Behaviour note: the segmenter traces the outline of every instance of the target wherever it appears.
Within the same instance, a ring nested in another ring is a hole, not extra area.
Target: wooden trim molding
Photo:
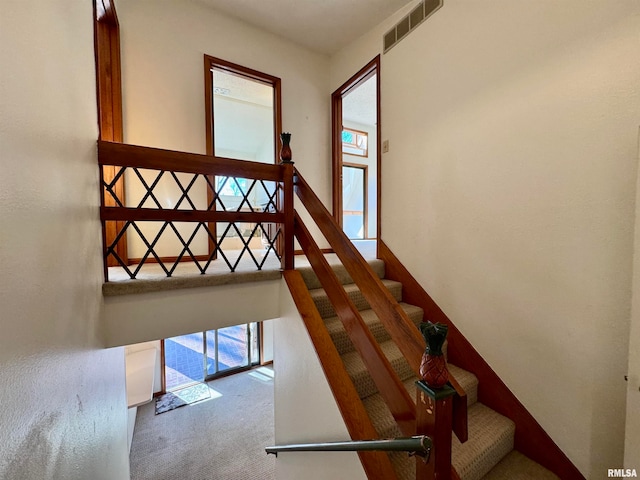
[[[377,207],[377,228],[376,237],[380,238],[381,186],[381,120],[380,77],[380,55],[378,55],[332,93],[331,101],[332,137],[332,213],[338,225],[342,228],[342,153],[342,142],[341,137],[343,125],[342,118],[343,114],[342,107],[342,100],[344,96],[376,74],[376,150],[377,154],[376,163],[377,168],[376,183]]]
[[[275,165],[183,152],[104,141],[98,141],[98,160],[100,165],[107,165],[132,167],[179,172],[209,174],[214,175],[219,174],[229,176],[276,181],[282,181],[284,168],[280,165]]]
[[[251,79],[264,84],[272,86],[273,90],[274,140],[274,163],[278,163],[279,151],[279,136],[282,131],[281,82],[280,78],[237,64],[205,54],[204,59],[204,84],[206,139],[206,153],[211,156],[215,156],[215,143],[214,126],[215,122],[213,104],[213,69],[216,68]],[[213,192],[207,191],[207,203],[211,204],[213,200]],[[216,236],[216,224],[212,222],[209,226],[210,231]],[[214,251],[215,246],[212,239],[209,239],[209,249],[210,253]],[[213,176],[208,180],[214,185]],[[278,211],[282,209],[281,205],[277,205]]]
[[[123,134],[121,68],[119,24],[113,0],[94,0],[94,46],[96,69],[96,89],[98,113],[99,139],[114,142],[123,142]],[[104,233],[104,249],[114,241],[119,231],[124,227],[124,223],[119,222],[108,226],[103,225]],[[114,179],[119,169],[114,166],[101,166],[101,178],[108,183]],[[127,250],[126,234],[121,238],[116,247],[116,252],[120,258],[126,261],[128,255]],[[124,178],[122,177],[115,183],[114,190],[117,196],[124,202],[125,197]],[[115,206],[115,201],[109,196],[102,196],[103,206]],[[107,278],[106,267],[119,265],[115,259],[109,258],[105,267],[105,279]]]
[[[554,473],[564,480],[584,480],[584,476],[579,471],[528,411],[457,328],[383,241],[378,240],[378,257],[385,262],[385,278],[401,282],[403,286],[403,301],[423,308],[426,318],[433,322],[448,324],[448,354],[451,362],[475,374],[479,381],[478,399],[484,404],[514,421],[516,425],[515,448]]]

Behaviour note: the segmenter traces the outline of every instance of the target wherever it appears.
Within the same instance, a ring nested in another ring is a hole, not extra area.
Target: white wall
[[[0,479],[89,479],[120,480],[129,479],[124,363],[123,349],[104,349],[100,322],[102,271],[96,148],[97,124],[93,42],[93,15],[91,3],[65,0],[61,2],[2,2],[0,18],[0,62],[3,71],[0,86],[0,264],[3,270],[0,279],[0,386]]]
[[[637,1],[585,2],[577,0],[528,2],[448,0],[433,16],[381,58],[382,138],[390,140],[390,152],[382,157],[382,237],[584,474],[597,479],[606,475],[605,469],[622,463],[624,435],[625,387],[623,376],[627,370],[635,183],[637,164],[636,138],[640,117],[640,64],[636,61],[640,38],[640,5]],[[382,35],[392,23],[386,22],[332,58],[331,84],[337,86],[381,49]]]
[[[205,154],[204,53],[281,78],[282,82],[282,128],[292,133],[293,160],[304,176],[325,203],[330,206],[330,166],[328,78],[329,58],[296,46],[289,42],[191,1],[167,0],[119,0],[118,13],[121,26],[124,134],[127,143]]]
[[[274,362],[275,377],[274,392],[275,424],[275,445],[332,441],[344,441],[350,438],[303,321],[300,316],[284,279],[281,280],[280,297],[281,318],[274,320],[275,355]],[[281,480],[358,480],[367,478],[357,454],[352,452],[298,452],[288,454],[280,453],[276,461],[276,479]]]
[[[151,341],[132,344],[125,346],[125,355],[133,354],[133,353],[150,349],[156,349],[156,366],[154,374],[153,387],[153,393],[160,392],[162,389],[162,380],[161,357],[161,344],[160,340],[155,340]]]
[[[138,343],[258,321],[273,319],[279,316],[279,279],[258,282],[164,291],[149,293],[104,297],[104,318],[108,345],[115,346]]]
[[[631,325],[629,337],[628,387],[627,392],[624,468],[640,468],[640,416],[637,412],[640,412],[640,172],[639,170],[636,185],[636,201],[635,234],[633,269],[632,308]],[[640,160],[640,134],[638,140],[638,156]]]

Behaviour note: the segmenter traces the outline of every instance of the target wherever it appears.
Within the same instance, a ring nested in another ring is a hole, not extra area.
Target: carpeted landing
[[[273,382],[268,369],[257,369],[209,382],[210,399],[156,415],[154,402],[139,407],[130,456],[131,480],[271,480],[275,478],[275,457],[265,455],[264,447],[274,444]],[[268,374],[256,375],[261,371]]]

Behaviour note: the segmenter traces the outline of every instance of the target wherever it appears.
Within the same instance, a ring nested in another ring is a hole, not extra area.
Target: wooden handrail
[[[371,307],[378,316],[416,375],[420,377],[419,368],[422,355],[424,351],[424,341],[420,333],[411,320],[371,268],[348,238],[298,171],[296,169],[296,175],[294,180],[296,193],[356,284]]]
[[[143,168],[168,171],[237,177],[270,181],[283,181],[283,167],[279,165],[232,159],[220,157],[167,150],[105,141],[99,140],[98,145],[98,163],[102,165]]]
[[[318,355],[321,365],[351,438],[357,440],[375,439],[378,435],[354,386],[345,368],[341,358],[330,336],[301,275],[299,271],[293,270],[284,270],[283,275],[296,306],[304,322],[312,342]],[[385,452],[358,452],[361,461],[368,478],[378,480],[397,480],[397,476],[389,458]]]
[[[409,436],[415,434],[415,404],[369,329],[366,325],[360,313],[349,297],[332,269],[301,219],[296,212],[295,221],[295,231],[296,237],[316,274],[355,348],[362,360],[403,434]]]

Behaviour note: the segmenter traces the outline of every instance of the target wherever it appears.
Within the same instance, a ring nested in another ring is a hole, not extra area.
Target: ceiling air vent
[[[419,25],[443,5],[443,0],[423,0],[406,16],[399,21],[394,27],[384,34],[383,39],[383,53],[386,53],[411,31]]]

